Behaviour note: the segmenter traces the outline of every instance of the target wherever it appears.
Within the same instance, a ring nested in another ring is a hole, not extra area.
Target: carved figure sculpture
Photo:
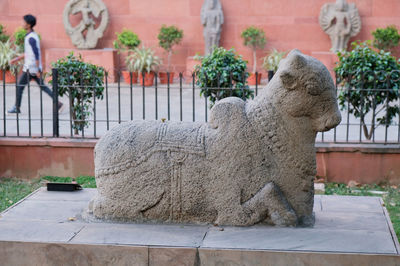
[[[336,3],[327,3],[322,6],[319,18],[320,25],[324,31],[329,35],[331,40],[332,46],[331,50],[334,52],[342,50],[346,50],[349,39],[359,33],[361,29],[361,20],[359,15],[358,10],[354,3],[349,4],[344,0],[337,0]]]
[[[219,0],[205,0],[202,7],[201,12],[201,22],[204,28],[203,30],[203,34],[205,42],[205,55],[211,54],[214,48],[219,46],[220,37],[222,29],[222,25],[224,22],[224,18],[221,4]]]
[[[63,16],[63,21],[66,32],[70,37],[72,42],[77,48],[82,49],[86,49],[95,48],[97,44],[99,38],[101,38],[108,24],[109,20],[108,10],[104,4],[101,0],[70,0],[67,4],[64,9]],[[69,15],[74,14],[82,13],[82,19],[79,24],[73,27],[72,26],[69,20]],[[96,24],[95,20],[91,16],[98,18],[102,17],[99,26],[95,28]]]
[[[98,142],[95,149],[95,171],[98,194],[89,204],[89,211],[97,218],[139,221],[185,222],[196,223],[214,223],[228,225],[250,225],[261,223],[289,226],[313,224],[313,180],[316,174],[315,139],[317,131],[326,131],[340,123],[341,117],[336,100],[335,86],[328,71],[322,63],[311,57],[302,54],[294,49],[281,63],[279,70],[263,91],[254,100],[245,102],[239,98],[230,97],[217,102],[211,111],[209,123],[145,121],[132,121],[117,126],[105,134]]]

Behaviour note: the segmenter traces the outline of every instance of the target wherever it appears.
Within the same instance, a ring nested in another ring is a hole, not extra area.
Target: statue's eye
[[[311,95],[316,96],[321,94],[321,90],[317,84],[318,83],[307,83],[306,86],[307,93]]]

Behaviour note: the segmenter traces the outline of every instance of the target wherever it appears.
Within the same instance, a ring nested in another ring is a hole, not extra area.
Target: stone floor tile
[[[57,201],[27,200],[22,202],[16,206],[1,214],[0,220],[10,220],[27,221],[27,225],[31,220],[44,220],[56,222],[64,222],[69,220],[69,218],[75,217],[79,216],[82,212],[88,205],[88,201]]]
[[[228,227],[224,228],[224,232],[213,227],[206,235],[201,248],[246,249],[285,250],[292,251],[309,251],[332,252],[343,252],[391,254],[398,254],[393,244],[390,233],[386,232],[369,230],[329,230],[309,228],[282,228],[262,227],[255,226],[250,228]]]
[[[0,241],[20,241],[43,242],[67,242],[77,234],[84,226],[84,225],[72,222],[60,223],[51,222],[45,221],[4,221],[0,219]]]
[[[183,246],[190,247],[199,247],[208,229],[208,226],[178,225],[132,224],[99,224],[91,223],[82,230],[70,243],[84,243],[107,244],[145,245],[154,246],[166,246],[179,247]]]
[[[321,197],[322,211],[345,212],[357,213],[364,212],[369,212],[382,213],[383,211],[380,201],[380,197],[371,197],[349,196],[329,196],[325,195]]]

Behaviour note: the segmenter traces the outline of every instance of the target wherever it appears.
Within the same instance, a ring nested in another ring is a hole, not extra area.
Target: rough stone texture
[[[205,45],[205,52],[204,50],[205,55],[211,54],[214,48],[219,46],[220,38],[222,29],[222,25],[224,22],[224,18],[221,4],[219,0],[205,0],[201,9],[201,22],[204,28],[203,33]]]
[[[101,0],[70,0],[65,7],[63,14],[63,22],[66,32],[70,37],[72,42],[77,48],[82,49],[86,49],[95,48],[97,44],[99,38],[101,38],[108,24],[109,20],[108,10],[104,4]],[[82,19],[77,25],[73,27],[70,22],[69,16],[79,14],[77,13],[82,13]],[[102,18],[101,19],[100,24],[96,28],[96,21],[89,16],[92,15],[98,19]]]
[[[319,21],[320,25],[324,31],[328,34],[331,40],[332,44],[331,52],[332,50],[334,52],[347,49],[347,44],[350,38],[357,35],[361,29],[361,20],[359,15],[358,10],[354,3],[349,4],[344,0],[337,0],[336,3],[327,3],[323,5],[320,12]]]
[[[122,124],[114,128],[101,138],[95,148],[95,174],[99,193],[89,205],[89,210],[98,218],[143,221],[151,220],[172,222],[211,223],[230,225],[250,225],[261,222],[287,226],[300,225],[311,225],[313,221],[313,180],[316,173],[315,151],[314,147],[316,132],[328,130],[337,125],[341,119],[337,104],[334,84],[327,69],[317,60],[293,50],[281,64],[277,73],[265,89],[252,101],[245,102],[238,98],[230,97],[219,101],[211,110],[209,123],[162,122],[156,121],[133,121]]]

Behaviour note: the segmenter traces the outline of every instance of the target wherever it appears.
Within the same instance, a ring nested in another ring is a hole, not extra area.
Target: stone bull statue
[[[301,54],[298,50],[293,50],[282,62],[276,74],[265,89],[254,100],[245,102],[238,98],[232,97],[221,100],[212,108],[209,123],[145,121],[133,121],[116,126],[101,138],[95,148],[95,171],[98,194],[89,205],[89,212],[98,218],[141,222],[145,221],[199,223],[210,223],[245,226],[260,223],[266,223],[283,226],[308,226],[313,224],[313,180],[316,174],[315,139],[317,132],[329,130],[340,123],[341,117],[337,104],[334,84],[328,71],[322,63],[312,57]]]

